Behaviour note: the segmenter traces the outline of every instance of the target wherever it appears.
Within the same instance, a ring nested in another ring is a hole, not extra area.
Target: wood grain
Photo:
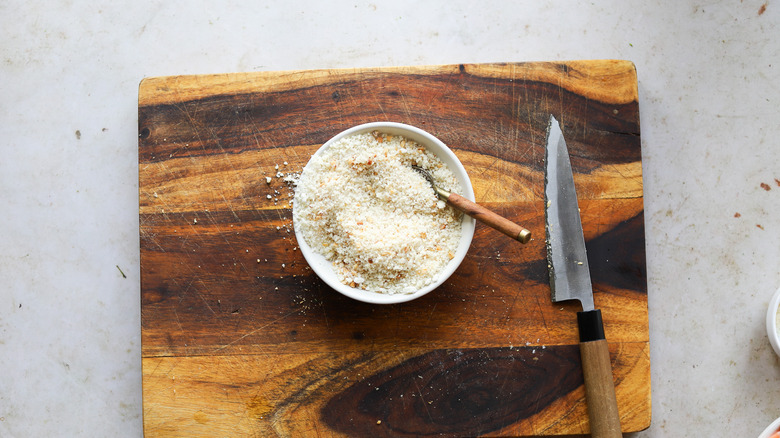
[[[642,177],[636,75],[633,64],[623,61],[579,61],[563,63],[490,64],[282,72],[149,78],[139,87],[139,190],[144,427],[146,436],[429,436],[510,436],[582,434],[589,431],[578,345],[575,303],[551,303],[544,244],[543,166],[546,121],[551,113],[560,121],[572,158],[597,306],[602,309],[624,432],[645,429],[650,422],[650,387]],[[439,289],[411,303],[374,307],[340,296],[314,276],[297,249],[291,221],[291,189],[277,174],[299,172],[319,146],[341,130],[361,123],[383,120],[407,123],[429,131],[451,147],[467,169],[478,203],[530,229],[536,237],[524,246],[479,223],[469,253],[458,271]]]

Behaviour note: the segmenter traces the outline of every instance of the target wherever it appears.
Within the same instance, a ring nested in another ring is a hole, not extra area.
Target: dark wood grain
[[[534,347],[473,349],[465,350],[437,350],[413,358],[352,385],[329,400],[321,412],[326,423],[334,430],[353,436],[477,436],[497,431],[539,413],[564,394],[571,392],[583,383],[577,346],[560,346],[543,351]]]
[[[146,436],[187,435],[289,436],[562,435],[588,432],[574,304],[551,303],[544,242],[543,169],[545,130],[550,113],[560,120],[572,157],[597,305],[602,309],[624,431],[635,431],[649,426],[650,397],[643,201],[636,75],[632,63],[620,61],[584,61],[564,63],[498,64],[285,72],[149,78],[139,88],[139,190],[144,418]],[[342,129],[380,119],[407,123],[426,129],[451,147],[468,171],[478,203],[531,230],[535,237],[525,246],[479,223],[466,260],[441,288],[413,302],[384,306],[368,305],[341,296],[315,277],[298,250],[292,227],[289,186],[275,174],[299,172],[319,146]]]

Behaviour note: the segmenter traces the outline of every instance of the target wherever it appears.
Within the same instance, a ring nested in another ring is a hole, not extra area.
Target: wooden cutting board
[[[636,71],[627,61],[579,61],[277,72],[150,78],[141,83],[139,93],[139,176],[143,397],[145,436],[506,436],[583,434],[589,431],[576,327],[576,303],[551,303],[544,238],[543,171],[545,129],[550,113],[560,120],[572,157],[597,306],[602,309],[609,346],[623,431],[637,431],[650,426],[650,372],[641,157]],[[397,121],[421,127],[451,146],[470,174],[477,201],[529,228],[536,238],[524,246],[479,223],[466,260],[445,285],[420,299],[400,305],[369,305],[340,296],[314,275],[299,252],[292,228],[289,186],[279,176],[300,171],[320,145],[347,127],[371,121]]]

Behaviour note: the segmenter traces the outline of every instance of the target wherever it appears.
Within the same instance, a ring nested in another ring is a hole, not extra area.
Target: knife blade
[[[558,121],[551,115],[548,125],[545,161],[545,222],[548,265],[553,302],[576,300],[581,302],[583,310],[577,313],[577,317],[587,405],[592,437],[621,437],[620,421],[608,348],[604,334],[603,323],[600,309],[595,309],[588,261],[570,158],[565,140]]]

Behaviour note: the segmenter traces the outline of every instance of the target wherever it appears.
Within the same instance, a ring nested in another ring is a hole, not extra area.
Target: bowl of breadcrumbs
[[[421,167],[431,174],[437,186],[475,201],[473,189],[465,169],[452,150],[434,136],[416,127],[395,122],[376,122],[356,126],[339,133],[320,147],[306,165],[295,183],[293,206],[293,225],[300,250],[313,271],[333,289],[351,298],[368,303],[385,304],[405,302],[421,297],[444,283],[458,267],[466,255],[474,235],[474,220],[456,210],[438,198],[430,183],[411,166]]]

